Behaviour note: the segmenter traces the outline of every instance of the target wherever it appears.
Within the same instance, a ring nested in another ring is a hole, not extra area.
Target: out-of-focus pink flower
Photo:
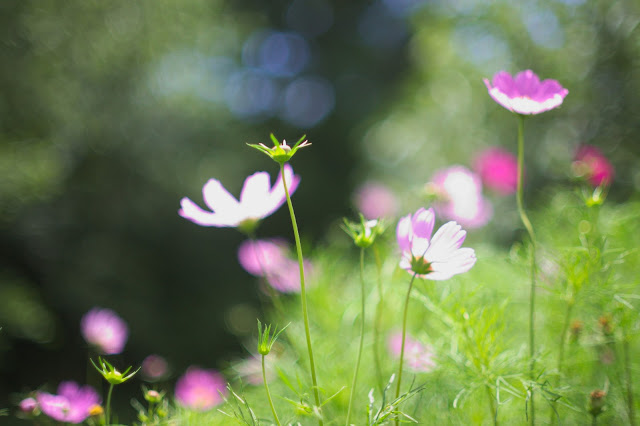
[[[128,338],[128,328],[126,323],[113,311],[109,309],[93,308],[82,317],[81,322],[81,333],[86,341],[104,354],[117,354],[122,352]]]
[[[540,81],[539,77],[531,70],[526,70],[517,74],[514,79],[507,71],[501,71],[495,74],[491,84],[488,79],[483,79],[491,97],[499,104],[511,111],[520,114],[527,115],[538,114],[555,108],[561,105],[569,90],[562,87],[558,81],[550,79]]]
[[[508,195],[516,192],[517,186],[517,159],[515,155],[504,149],[497,147],[492,147],[480,153],[474,160],[474,169],[480,176],[484,185],[497,192],[502,195]]]
[[[212,211],[204,210],[188,198],[182,198],[179,215],[201,226],[228,227],[246,227],[250,229],[260,220],[274,213],[286,200],[286,196],[281,174],[279,174],[275,184],[271,188],[269,174],[265,172],[257,172],[246,178],[241,192],[239,201],[226,190],[218,180],[210,179],[203,187],[203,194],[204,202]],[[300,176],[294,174],[290,165],[284,164],[284,174],[290,196],[296,189],[300,180]]]
[[[398,209],[398,202],[394,193],[383,184],[375,182],[367,182],[357,189],[354,195],[354,203],[356,207],[367,219],[390,218],[394,217],[397,213]]]
[[[35,413],[38,408],[38,404],[36,400],[32,397],[28,397],[20,401],[19,406],[21,412],[25,414],[35,414]]]
[[[81,423],[90,415],[90,410],[101,403],[101,399],[91,386],[80,386],[76,383],[72,381],[60,382],[57,395],[41,392],[37,394],[37,401],[43,413],[57,421],[76,424]]]
[[[406,361],[409,368],[416,372],[431,372],[436,366],[436,364],[432,350],[429,346],[426,346],[409,336],[405,336],[405,345],[404,358]],[[389,339],[389,351],[394,358],[399,358],[402,350],[402,333],[393,333]]]
[[[275,239],[269,240],[258,240],[254,241],[248,240],[241,244],[238,251],[238,260],[241,265],[246,271],[255,276],[265,277],[268,283],[277,290],[284,293],[296,292],[300,292],[300,282],[298,261],[291,259],[287,256],[288,250],[285,241]],[[305,270],[308,276],[312,268],[310,262],[306,261],[304,263]]]
[[[141,367],[141,372],[144,377],[148,380],[153,381],[160,380],[166,377],[168,373],[168,363],[164,357],[157,355],[153,354],[146,357],[143,361]]]
[[[605,184],[611,184],[615,174],[613,166],[600,150],[596,147],[591,145],[581,145],[578,149],[575,155],[575,159],[572,165],[573,170],[577,177],[586,177],[592,186],[596,187]]]
[[[175,391],[175,399],[182,405],[188,408],[199,411],[206,411],[223,402],[223,399],[220,393],[226,394],[226,383],[222,375],[214,370],[207,370],[192,366],[188,368],[184,375],[179,378],[176,384]]]
[[[435,220],[435,215],[433,209],[420,208],[413,216],[410,214],[400,219],[396,230],[398,244],[402,252],[400,267],[415,274],[419,277],[434,280],[446,280],[457,274],[466,272],[477,262],[474,250],[470,248],[460,248],[466,237],[466,231],[462,230],[460,225],[453,221],[445,224],[432,236]]]
[[[490,202],[483,197],[481,180],[479,176],[465,167],[457,165],[437,171],[427,185],[427,190],[436,194],[436,200],[433,205],[439,215],[446,219],[456,221],[467,228],[477,228],[485,225],[492,218],[493,210]]]
[[[253,355],[239,362],[234,366],[234,370],[237,372],[238,376],[243,381],[255,386],[263,384],[262,367],[262,360],[260,355]],[[265,371],[268,383],[274,376],[274,357],[270,356],[265,358]]]

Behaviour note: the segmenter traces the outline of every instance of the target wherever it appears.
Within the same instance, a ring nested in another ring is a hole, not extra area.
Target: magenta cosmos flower
[[[57,395],[41,392],[37,394],[37,401],[42,412],[48,416],[60,422],[71,423],[75,424],[82,423],[90,414],[91,409],[102,402],[95,390],[89,386],[80,386],[76,383],[72,381],[60,382]]]
[[[184,375],[179,378],[176,384],[175,391],[175,397],[178,402],[185,407],[198,411],[206,411],[223,402],[222,395],[226,394],[226,383],[222,375],[214,370],[207,370],[192,366],[188,368]]]
[[[394,217],[397,213],[398,207],[398,202],[394,193],[383,184],[371,181],[364,184],[356,190],[354,197],[354,203],[359,212],[363,214],[365,218],[369,219],[388,218]]]
[[[205,211],[191,200],[185,197],[181,201],[181,207],[179,215],[201,226],[232,227],[244,226],[251,229],[256,222],[274,213],[286,200],[286,196],[281,174],[279,174],[273,187],[270,186],[270,178],[268,172],[257,172],[246,178],[244,182],[239,201],[226,190],[218,180],[210,179],[203,187],[203,198],[205,203],[212,211]],[[284,164],[284,174],[290,196],[296,189],[300,180],[300,176],[294,174],[290,165]]]
[[[508,195],[516,192],[517,186],[517,159],[515,155],[505,149],[497,147],[492,147],[481,152],[474,160],[474,168],[481,178],[484,185],[502,195]]]
[[[558,81],[549,79],[541,81],[537,75],[531,70],[526,70],[517,74],[514,79],[507,71],[501,71],[495,74],[491,84],[488,79],[483,79],[491,97],[498,103],[507,109],[518,114],[529,115],[536,114],[553,109],[561,105],[569,90],[562,87]]]
[[[160,380],[164,378],[168,375],[169,371],[168,363],[164,357],[155,354],[151,354],[146,357],[143,361],[141,367],[141,371],[143,376],[149,381],[156,381]]]
[[[493,210],[490,202],[483,197],[481,180],[479,176],[465,167],[457,165],[437,171],[432,178],[431,182],[427,185],[428,190],[437,196],[433,206],[439,215],[448,220],[453,220],[468,228],[477,228],[485,225],[492,218]]]
[[[466,233],[457,223],[452,221],[445,224],[432,236],[435,220],[434,210],[421,208],[412,215],[407,215],[400,220],[397,226],[397,240],[402,253],[400,267],[415,274],[419,277],[434,280],[446,280],[457,274],[466,272],[477,262],[474,250],[470,248],[460,248],[466,237]]]
[[[436,366],[432,349],[409,336],[406,336],[405,343],[404,357],[407,362],[407,366],[412,370],[416,372],[431,372]],[[390,336],[388,344],[391,355],[395,358],[399,358],[402,350],[402,333],[395,333]]]
[[[248,240],[242,243],[238,250],[238,260],[242,267],[249,273],[258,277],[264,277],[269,284],[275,289],[284,293],[299,292],[301,287],[300,282],[298,262],[288,257],[287,255],[289,251],[285,242],[278,239],[272,239],[270,240],[258,240],[254,241]],[[311,264],[306,260],[304,263],[305,270],[311,271]]]
[[[574,162],[572,166],[575,174],[579,177],[584,177],[595,187],[605,184],[611,184],[615,173],[612,165],[604,155],[597,147],[589,145],[581,145],[576,152]]]
[[[122,352],[128,338],[128,328],[126,323],[113,311],[109,309],[93,308],[82,317],[81,322],[81,332],[85,340],[103,354],[118,354]]]

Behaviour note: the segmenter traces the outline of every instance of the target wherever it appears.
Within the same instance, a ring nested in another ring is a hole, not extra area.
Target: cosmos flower
[[[286,244],[283,240],[275,239],[268,240],[248,240],[242,243],[238,250],[238,260],[242,267],[249,273],[255,276],[264,277],[269,284],[275,289],[282,293],[300,292],[300,286],[299,267],[298,262],[288,257],[288,249]],[[312,268],[310,262],[304,260],[304,265],[305,271],[309,274]]]
[[[36,400],[32,397],[27,397],[20,401],[19,406],[21,412],[28,415],[32,414],[36,414],[38,409],[38,404]]]
[[[270,186],[270,178],[268,172],[257,172],[246,178],[244,182],[239,201],[226,190],[218,180],[210,179],[203,187],[203,198],[205,203],[211,211],[204,210],[188,198],[182,198],[179,215],[201,226],[228,227],[238,227],[249,231],[253,229],[258,221],[274,213],[287,200],[281,174],[279,174],[273,187]],[[284,164],[284,172],[290,196],[296,189],[300,180],[300,176],[294,174],[290,165]]]
[[[581,145],[578,149],[575,155],[575,159],[572,165],[573,170],[576,176],[581,177],[586,177],[592,186],[597,187],[603,184],[611,184],[615,173],[612,165],[597,147],[590,145]]]
[[[80,386],[76,383],[72,381],[60,382],[57,395],[41,392],[37,394],[37,400],[40,408],[43,413],[57,421],[76,424],[81,423],[89,416],[92,409],[100,404],[101,400],[95,390],[89,386]]]
[[[93,308],[82,317],[81,322],[81,332],[85,340],[103,354],[118,354],[122,352],[128,338],[128,328],[126,323],[113,311],[109,309]]]
[[[555,108],[561,105],[569,90],[562,87],[558,81],[549,79],[541,81],[537,75],[531,70],[526,70],[519,73],[513,78],[508,72],[502,71],[495,74],[491,84],[488,79],[483,79],[491,97],[499,104],[511,111],[519,114],[528,115],[538,114]]]
[[[463,166],[455,165],[436,172],[427,186],[427,191],[435,196],[434,208],[440,216],[448,220],[453,220],[468,228],[476,228],[484,226],[491,218],[493,214],[493,209],[490,202],[483,197],[481,180],[478,175]]]
[[[153,354],[147,356],[143,361],[141,367],[141,372],[144,377],[149,381],[155,381],[160,380],[166,377],[169,371],[168,363],[167,363],[166,359],[158,355]]]
[[[371,181],[365,183],[357,189],[354,195],[354,203],[358,211],[362,213],[366,219],[390,218],[396,216],[398,209],[398,202],[394,193],[387,187],[380,183]]]
[[[474,160],[474,168],[481,178],[485,186],[495,191],[501,195],[508,195],[516,192],[517,186],[517,159],[515,155],[505,149],[497,147],[492,147],[481,152]]]
[[[466,272],[477,262],[474,250],[470,248],[460,248],[467,234],[457,223],[452,221],[445,224],[432,236],[435,220],[435,215],[433,209],[419,208],[413,216],[409,214],[401,219],[397,226],[397,240],[402,253],[400,267],[415,274],[419,277],[434,280],[446,280],[457,274]]]
[[[198,411],[206,411],[223,402],[222,394],[226,394],[226,383],[222,375],[214,370],[207,370],[192,366],[178,379],[175,388],[175,399],[182,405],[188,408]]]
[[[407,363],[406,365],[415,372],[430,372],[436,367],[436,363],[434,360],[434,355],[431,348],[423,344],[409,336],[405,336],[405,343],[404,358]],[[388,344],[389,350],[391,354],[394,358],[399,358],[402,350],[402,333],[395,333],[390,336]]]

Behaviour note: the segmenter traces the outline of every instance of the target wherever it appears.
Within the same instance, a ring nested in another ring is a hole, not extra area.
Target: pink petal
[[[412,228],[414,237],[429,239],[431,236],[435,222],[435,215],[433,209],[431,208],[427,210],[421,207],[413,216],[412,223]]]
[[[204,210],[188,198],[184,197],[181,201],[181,208],[178,213],[182,217],[202,226],[209,226],[222,227],[237,226],[239,222],[236,218],[230,217]]]
[[[412,224],[411,219],[411,215],[409,214],[399,220],[396,230],[396,235],[398,244],[402,252],[407,252],[411,251]]]
[[[462,230],[460,225],[452,221],[445,224],[436,232],[431,241],[431,245],[424,257],[430,262],[441,262],[445,261],[453,255],[456,250],[460,248],[464,241],[466,236],[466,231]]]

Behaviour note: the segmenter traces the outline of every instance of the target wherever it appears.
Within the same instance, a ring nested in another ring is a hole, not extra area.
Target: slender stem
[[[567,308],[565,312],[565,316],[560,336],[559,343],[557,366],[557,371],[559,375],[561,375],[563,368],[565,350],[566,342],[566,338],[569,326],[572,311],[575,301],[574,303],[573,296],[567,303]],[[552,401],[550,409],[550,424],[554,424],[556,417],[556,411],[557,401]]]
[[[635,417],[634,404],[632,384],[631,367],[630,360],[629,347],[629,343],[625,327],[623,327],[623,343],[624,365],[626,387],[627,405],[629,420],[629,424],[632,426],[636,426]]]
[[[283,168],[283,164],[280,164],[280,172],[284,179],[282,179],[292,224],[296,246],[300,273],[301,295],[301,300],[306,340],[309,358],[314,397],[315,403],[318,410],[321,411],[320,401],[315,368],[315,364],[313,355],[310,332],[307,306],[303,259],[299,233],[294,211],[287,185]],[[323,425],[323,420],[319,418],[319,425]]]
[[[349,422],[350,418],[353,401],[355,394],[358,374],[363,346],[365,323],[365,293],[364,270],[364,257],[365,249],[361,247],[360,256],[360,270],[361,292],[361,319],[360,338],[356,364],[352,382],[346,422],[346,426],[349,426]]]
[[[379,348],[380,340],[380,325],[382,317],[383,299],[381,261],[377,247],[374,244],[373,248],[375,257],[377,273],[377,278],[378,295],[379,297],[376,309],[376,315],[374,325],[374,359],[377,377],[378,386],[381,393],[382,393],[384,384],[383,383]]]
[[[268,399],[275,421],[278,426],[282,426],[277,415],[275,408],[273,404],[268,385],[266,376],[265,361],[265,355],[261,355],[262,367],[262,373],[263,381],[267,395]]]
[[[110,409],[111,401],[112,391],[114,387],[114,384],[110,384],[110,385],[107,397],[106,410],[106,424],[110,426]]]
[[[495,400],[491,391],[491,390],[490,386],[486,386],[486,389],[489,402],[489,406],[494,425],[494,426],[498,426],[498,415],[497,408],[495,404]]]
[[[535,366],[535,319],[536,265],[536,240],[532,225],[523,207],[523,174],[524,152],[524,116],[519,115],[518,130],[517,189],[517,207],[521,220],[529,235],[531,243],[530,297],[529,304],[529,345],[530,349],[529,378],[533,382],[535,378],[534,374]],[[530,425],[535,425],[534,388],[532,384],[531,391],[531,412],[529,418]]]
[[[401,349],[399,366],[398,373],[398,379],[396,389],[396,393],[395,398],[397,399],[400,394],[403,366],[404,355],[406,335],[406,326],[408,314],[408,308],[410,296],[414,281],[416,277],[417,273],[414,273],[410,281],[409,286],[406,297],[404,307],[402,327],[402,332]],[[396,418],[395,422],[396,426],[400,425],[399,424],[399,420]]]

